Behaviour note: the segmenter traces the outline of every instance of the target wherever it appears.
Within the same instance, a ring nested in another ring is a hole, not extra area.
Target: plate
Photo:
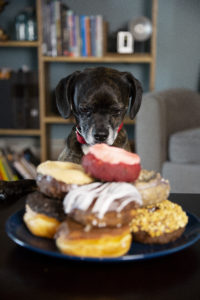
[[[192,245],[200,239],[200,220],[196,216],[192,214],[187,212],[189,219],[187,226],[185,231],[180,238],[173,242],[163,245],[147,245],[139,243],[133,242],[131,247],[129,251],[126,255],[120,257],[114,258],[97,258],[79,257],[71,256],[60,253],[55,244],[54,240],[46,238],[37,237],[31,234],[28,230],[26,226],[23,221],[24,209],[23,209],[10,216],[6,223],[6,231],[9,237],[17,244],[30,250],[46,255],[63,259],[74,260],[79,260],[99,262],[112,262],[129,261],[133,261],[149,259],[158,257],[163,256],[177,252],[186,248]]]

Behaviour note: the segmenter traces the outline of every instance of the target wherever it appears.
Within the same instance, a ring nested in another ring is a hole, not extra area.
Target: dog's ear
[[[75,82],[78,75],[79,73],[80,75],[80,71],[75,71],[75,72],[68,76],[62,79],[58,84],[55,90],[56,100],[56,102],[58,110],[62,117],[66,119],[69,118],[69,117],[71,113],[71,108],[73,99]]]
[[[142,99],[142,93],[143,91],[141,83],[130,73],[128,72],[123,72],[123,78],[128,82],[130,91],[129,95],[130,99],[129,108],[129,115],[131,119],[134,119],[140,107]]]

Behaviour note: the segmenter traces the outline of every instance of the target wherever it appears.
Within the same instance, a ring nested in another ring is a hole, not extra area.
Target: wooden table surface
[[[15,212],[24,207],[24,197],[9,205],[0,205],[0,212],[0,299],[4,300],[11,299],[15,300],[22,299],[32,300],[71,299],[96,299],[100,300],[115,299],[139,299],[152,300],[163,299],[161,300],[183,299],[200,300],[200,240],[191,246],[179,252],[158,258],[141,261],[135,261],[112,263],[100,263],[64,260],[39,254],[19,246],[9,239],[5,231],[5,223],[8,217]],[[188,194],[172,194],[169,199],[182,205],[184,209],[200,217],[200,195]]]

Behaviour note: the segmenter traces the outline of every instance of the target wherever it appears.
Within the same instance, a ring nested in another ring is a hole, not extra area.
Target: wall
[[[156,80],[156,89],[160,90],[173,87],[183,87],[190,88],[194,90],[199,90],[200,59],[200,40],[199,36],[200,28],[200,0],[167,0],[169,1],[159,0],[158,28],[157,47],[157,57]]]

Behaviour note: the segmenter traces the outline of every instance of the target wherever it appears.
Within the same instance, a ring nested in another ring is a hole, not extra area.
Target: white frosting
[[[113,164],[124,163],[130,165],[134,165],[140,163],[140,158],[137,154],[129,152],[123,149],[117,147],[109,146],[105,144],[96,144],[92,146],[91,146],[89,150],[89,153],[93,154],[95,157],[105,162],[111,163]]]
[[[123,182],[108,182],[106,183],[97,182],[82,186],[78,187],[73,186],[72,190],[65,196],[63,203],[65,213],[68,214],[75,209],[86,211],[90,206],[94,200],[96,200],[94,205],[92,209],[92,213],[96,213],[99,218],[103,218],[103,217],[108,210],[111,204],[117,199],[122,199],[121,203],[116,211],[119,212],[126,206],[131,202],[135,202],[142,206],[142,199],[140,194],[136,188],[131,184]]]

